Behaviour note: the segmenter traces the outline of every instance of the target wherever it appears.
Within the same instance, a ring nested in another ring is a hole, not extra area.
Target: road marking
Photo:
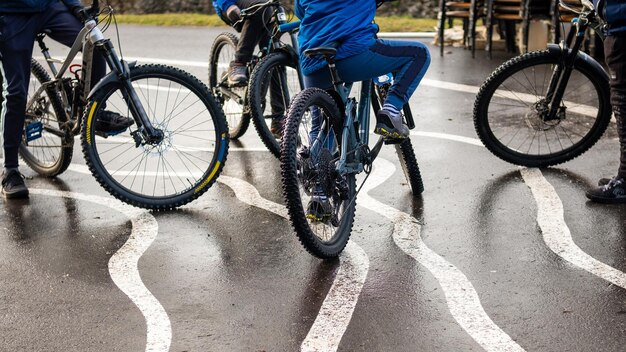
[[[349,324],[369,269],[369,261],[367,255],[355,241],[351,241],[340,256],[340,264],[333,283],[307,336],[302,344],[302,351],[336,351],[343,335]],[[284,218],[288,219],[288,213],[284,206],[261,197],[257,189],[248,182],[232,177],[224,175],[219,175],[217,182],[224,184],[233,190],[239,200],[249,205],[266,210]],[[68,169],[83,174],[91,174],[87,166],[83,165],[71,164]],[[186,206],[193,207],[194,203]]]
[[[352,240],[348,243],[340,257],[341,265],[337,273],[333,284],[326,297],[314,322],[301,346],[301,352],[326,352],[337,351],[341,340],[349,324],[367,275],[369,267],[369,259],[363,249]]]
[[[525,182],[530,189],[537,204],[537,221],[541,229],[544,241],[549,248],[558,256],[574,265],[615,285],[626,289],[626,274],[608,265],[597,260],[586,253],[579,247],[574,242],[569,229],[564,219],[564,212],[563,205],[553,186],[547,181],[540,170],[535,168],[522,168],[520,171]]]
[[[140,310],[146,321],[147,328],[146,345],[146,351],[168,351],[171,343],[172,335],[171,324],[167,313],[159,302],[144,285],[138,270],[138,260],[153,242],[158,233],[158,224],[155,218],[148,212],[123,203],[115,199],[86,194],[45,189],[31,189],[29,193],[47,196],[73,198],[105,206],[115,210],[125,215],[131,220],[132,226],[130,237],[122,247],[115,253],[111,257],[108,264],[109,273],[113,281],[130,299]]]
[[[309,332],[301,345],[301,350],[306,352],[321,351],[336,351],[350,321],[369,270],[369,260],[362,248],[354,241],[350,241],[340,256],[340,265],[332,285]],[[283,206],[261,197],[257,189],[252,185],[242,180],[221,174],[217,181],[223,183],[232,189],[240,201],[255,207],[267,210],[281,217],[288,219],[287,209]]]
[[[393,239],[397,246],[429,270],[437,280],[443,289],[449,310],[452,315],[459,324],[475,341],[487,351],[525,351],[515,341],[492,321],[482,307],[479,297],[472,284],[461,271],[429,248],[421,239],[421,227],[417,219],[369,196],[368,192],[382,184],[392,176],[396,169],[394,164],[384,159],[378,157],[369,181],[363,187],[364,192],[360,192],[361,198],[360,205],[369,209],[389,219],[394,224]]]

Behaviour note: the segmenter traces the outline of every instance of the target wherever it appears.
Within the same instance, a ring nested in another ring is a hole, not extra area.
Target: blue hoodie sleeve
[[[231,6],[236,4],[236,0],[213,0],[213,2],[215,9],[218,14],[218,15],[225,11]]]
[[[297,17],[302,20],[304,15],[304,11],[301,5],[299,0],[294,0],[294,4],[295,12],[296,17]]]

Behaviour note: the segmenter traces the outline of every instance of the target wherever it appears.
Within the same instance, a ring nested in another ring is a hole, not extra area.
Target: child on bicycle
[[[379,28],[373,22],[378,4],[377,0],[295,0],[295,11],[301,22],[298,38],[301,68],[306,88],[315,87],[323,89],[332,89],[332,79],[326,62],[323,58],[303,56],[305,50],[320,47],[333,47],[337,49],[335,58],[337,71],[341,79],[346,82],[356,82],[394,73],[394,81],[387,94],[383,106],[378,112],[376,117],[377,121],[374,132],[385,137],[396,139],[409,137],[409,128],[403,123],[401,112],[403,105],[406,104],[424,75],[430,63],[430,55],[426,45],[419,42],[383,40],[375,38]],[[316,186],[309,202],[306,217],[317,222],[324,221],[332,217],[332,208],[329,199],[320,186]],[[319,130],[320,120],[315,110],[313,117],[311,133]]]
[[[324,58],[308,58],[301,53],[308,49],[326,46],[337,47],[336,65],[340,78],[347,82],[356,82],[381,76],[393,72],[394,81],[385,100],[383,108],[378,112],[375,133],[391,138],[408,138],[409,130],[402,120],[401,111],[423,77],[430,63],[430,54],[425,44],[419,42],[377,39],[378,26],[373,23],[377,7],[377,0],[295,0],[296,14],[301,20],[298,41],[300,49],[300,60],[306,88],[313,87],[328,89],[332,87],[332,81]]]
[[[626,84],[626,0],[594,0],[597,12],[607,23],[607,35],[604,41],[605,60],[609,70],[611,93],[611,102],[614,115],[616,119],[620,145],[620,161],[617,175],[611,179],[601,179],[598,187],[587,191],[586,196],[593,201],[607,203],[626,203]]]
[[[240,34],[238,45],[235,54],[235,59],[230,64],[228,72],[228,80],[230,84],[234,85],[247,83],[248,75],[246,66],[251,60],[256,46],[263,47],[268,45],[270,35],[267,30],[264,21],[268,19],[267,11],[261,11],[241,22],[241,10],[256,4],[263,3],[263,0],[212,0],[218,16],[227,24],[234,27]]]
[[[83,26],[75,14],[83,8],[78,0],[2,0],[0,4],[0,66],[3,82],[3,130],[4,170],[1,177],[2,193],[5,198],[27,198],[29,193],[18,167],[18,150],[22,141],[28,90],[30,78],[30,65],[36,34],[46,31],[51,38],[67,46],[71,46]],[[101,132],[116,132],[128,128],[135,121],[108,110],[96,124],[97,130]],[[94,55],[93,69],[91,80],[92,84],[96,83],[106,74],[106,64],[102,55]]]
[[[232,85],[245,85],[248,81],[248,74],[247,65],[252,59],[256,45],[261,48],[269,46],[270,34],[267,28],[267,22],[270,17],[271,8],[267,8],[256,13],[242,21],[241,14],[241,10],[257,4],[264,3],[266,0],[213,0],[213,4],[219,17],[227,24],[234,27],[241,34],[238,43],[235,54],[235,59],[230,63],[228,71],[228,83]],[[282,126],[284,122],[284,118],[285,108],[279,98],[277,104],[272,104],[271,125],[271,132],[278,137],[282,132]],[[276,87],[277,83],[272,80],[270,88],[273,93],[281,87]],[[272,96],[280,96],[280,94],[272,94]]]

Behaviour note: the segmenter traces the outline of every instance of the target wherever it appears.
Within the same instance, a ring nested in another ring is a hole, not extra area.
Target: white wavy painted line
[[[151,293],[143,283],[138,270],[138,260],[156,238],[158,231],[158,224],[156,220],[149,212],[132,207],[114,199],[79,193],[42,189],[30,189],[31,194],[79,199],[111,208],[129,217],[132,224],[132,230],[129,238],[126,242],[110,259],[108,265],[109,272],[113,281],[131,300],[139,309],[146,320],[147,330],[146,351],[168,351],[171,343],[172,335],[171,325],[168,315],[159,302]]]
[[[346,329],[349,324],[367,275],[369,266],[369,260],[365,252],[353,241],[349,241],[341,256],[342,264],[332,285],[313,324],[301,346],[301,352],[326,352],[337,351],[338,347]]]
[[[430,249],[421,239],[421,227],[417,220],[410,215],[382,203],[369,196],[368,192],[386,181],[395,171],[395,166],[390,162],[379,157],[370,176],[370,180],[365,184],[361,193],[361,205],[389,219],[394,225],[393,238],[396,245],[406,253],[428,269],[438,281],[444,292],[448,307],[452,315],[462,328],[481,346],[487,351],[525,351],[515,341],[492,321],[482,307],[479,297],[472,284],[460,270]]]
[[[352,240],[340,256],[340,265],[335,278],[312,327],[302,345],[302,351],[336,351],[353,313],[369,269],[369,260],[363,249]],[[217,181],[231,188],[239,200],[249,205],[269,211],[284,218],[288,218],[288,213],[284,206],[261,197],[257,189],[249,183],[242,180],[221,174]],[[90,174],[89,169],[83,165],[71,164],[68,169],[79,173]],[[192,207],[202,206],[199,200],[187,206]]]
[[[369,260],[364,250],[353,241],[350,241],[340,256],[340,265],[332,285],[307,336],[301,345],[301,351],[311,352],[336,351],[350,321],[369,270]],[[234,190],[237,198],[241,201],[252,206],[267,210],[281,217],[288,218],[288,213],[284,206],[261,197],[256,188],[243,180],[222,175],[217,180]]]
[[[525,182],[530,189],[537,204],[537,220],[542,232],[544,241],[551,250],[560,257],[574,265],[615,285],[626,289],[626,274],[608,265],[597,260],[586,253],[574,243],[569,228],[564,219],[564,212],[563,205],[553,186],[547,181],[540,170],[535,168],[522,168],[520,171]]]

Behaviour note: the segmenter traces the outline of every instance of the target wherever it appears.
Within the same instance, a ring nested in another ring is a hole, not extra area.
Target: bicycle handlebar
[[[290,32],[293,30],[300,27],[301,21],[298,20],[298,21],[282,24],[278,26],[279,31],[283,33]]]

